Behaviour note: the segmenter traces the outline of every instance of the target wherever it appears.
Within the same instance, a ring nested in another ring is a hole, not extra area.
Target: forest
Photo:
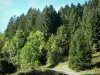
[[[82,6],[79,2],[76,6],[72,2],[71,6],[67,5],[64,6],[66,7],[61,7],[59,11],[56,11],[54,7],[52,5],[44,7],[43,11],[38,10],[40,9],[30,8],[27,13],[28,14],[22,14],[19,16],[13,16],[11,17],[7,26],[7,29],[2,33],[0,33],[0,71],[1,75],[9,74],[24,68],[24,69],[33,68],[38,68],[39,66],[43,66],[45,65],[49,67],[47,68],[51,68],[55,66],[59,63],[64,61],[68,62],[68,67],[73,70],[76,71],[80,71],[84,70],[91,69],[93,65],[92,60],[93,56],[91,55],[94,54],[98,52],[100,52],[100,0],[88,0],[90,1],[86,1]],[[100,67],[100,61],[98,67],[99,69]]]

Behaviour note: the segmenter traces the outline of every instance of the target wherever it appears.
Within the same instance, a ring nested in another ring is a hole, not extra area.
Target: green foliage
[[[69,36],[67,28],[63,25],[63,26],[58,27],[56,38],[58,43],[57,42],[58,46],[59,50],[58,48],[59,51],[61,48],[62,54],[61,52],[61,56],[66,56],[67,57],[68,56],[69,46],[69,38],[68,34]]]
[[[97,6],[98,5],[98,1],[100,0],[92,0],[92,4],[95,6]]]
[[[77,25],[78,27],[75,31],[71,36],[71,41],[69,53],[69,67],[72,69],[77,71],[86,69],[90,68],[91,64],[92,52],[92,47],[91,46],[93,42],[92,39],[93,34],[92,31],[93,33],[93,28],[91,22],[92,14],[91,16],[91,11],[87,9],[90,7],[86,6],[85,5],[83,12],[82,22],[80,19],[78,23],[77,21]]]
[[[52,5],[48,6],[45,7],[41,13],[40,10],[30,8],[25,16],[25,14],[22,14],[18,17],[11,17],[11,18],[8,24],[7,28],[4,33],[0,34],[0,58],[4,58],[9,62],[13,63],[13,64],[17,65],[18,68],[23,67],[37,66],[41,64],[45,64],[47,61],[47,64],[52,65],[50,66],[55,65],[62,61],[66,61],[68,59],[70,69],[79,70],[87,69],[91,64],[91,53],[95,53],[96,51],[100,51],[100,6],[100,1],[98,0],[89,0],[89,1],[82,5],[79,2],[77,5],[71,4],[71,6],[66,5],[65,7],[61,7],[57,14],[56,10],[55,10]]]
[[[59,19],[57,13],[51,4],[48,8],[47,5],[43,10],[42,14],[37,18],[36,22],[36,26],[37,30],[39,30],[43,32],[46,40],[47,41],[49,36],[53,33],[56,33],[57,28],[59,25]]]
[[[91,47],[90,49],[91,45],[90,47],[91,43],[90,45],[89,40],[86,36],[83,30],[82,29],[78,29],[72,37],[71,42],[69,53],[69,67],[74,70],[79,71],[80,70],[84,70],[88,68],[89,66],[90,68],[91,62],[91,56],[92,58],[91,51]]]
[[[79,2],[77,5],[77,16],[78,18],[82,18],[83,8],[81,4]]]
[[[5,38],[5,33],[4,33],[0,35],[0,52],[2,48],[7,40],[6,36]]]
[[[12,17],[11,17],[6,30],[6,35],[9,39],[13,38],[14,34],[15,36],[16,30],[16,23],[15,25],[16,21],[16,17],[14,16]]]
[[[28,38],[27,37],[27,42],[23,48],[22,49],[20,56],[21,66],[23,67],[36,66],[40,64],[38,60],[41,55],[41,51],[44,45],[44,40],[43,33],[39,31],[35,31],[37,32],[31,32]]]
[[[66,40],[66,30],[65,26],[60,26],[57,31],[57,35],[55,36],[52,34],[48,41],[46,45],[47,45],[46,48],[48,50],[47,57],[47,63],[50,65],[54,65],[63,60],[61,60],[62,56],[64,60],[64,56],[68,56],[68,48]]]
[[[95,43],[97,44],[97,51],[100,51],[100,43],[99,45],[100,38],[99,40],[100,36],[100,33],[99,35],[100,29],[100,25],[99,27],[100,23],[100,16],[98,12],[93,12],[96,14],[93,14],[92,21],[93,22],[91,22],[94,28],[93,32],[94,42]],[[95,10],[94,9],[94,11],[95,11]]]
[[[21,30],[19,31],[17,31],[16,34],[12,40],[8,40],[5,44],[2,49],[2,52],[4,56],[8,61],[13,63],[17,65],[19,65],[20,64],[19,57],[20,52],[22,47],[24,46],[25,40],[26,36],[25,38],[25,33]]]
[[[26,22],[26,18],[24,14],[21,14],[19,18],[18,25],[17,23],[18,29],[18,30],[22,30],[25,31]]]
[[[8,61],[10,59],[9,55],[10,57],[9,53],[10,55],[9,51],[10,52],[9,50],[10,48],[9,44],[10,46],[10,41],[9,40],[7,41],[6,42],[3,47],[1,51],[2,55],[3,53],[4,59],[5,57]]]
[[[47,63],[50,65],[54,65],[58,62],[56,58],[56,54],[58,57],[58,54],[54,51],[57,50],[57,41],[55,36],[53,35],[52,34],[47,43],[47,47],[46,47],[48,51],[47,56]],[[54,55],[54,53],[55,53],[55,54]]]
[[[26,21],[25,25],[26,23],[25,30],[29,35],[30,31],[34,30],[33,31],[36,29],[35,28],[36,20],[37,18],[40,14],[40,10],[38,10],[30,8],[28,11],[27,15],[26,16]]]

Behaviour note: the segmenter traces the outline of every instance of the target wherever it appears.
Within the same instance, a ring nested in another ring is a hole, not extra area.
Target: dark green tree
[[[59,25],[58,15],[57,14],[55,10],[51,4],[48,8],[47,5],[43,10],[42,15],[41,13],[41,17],[40,15],[36,21],[36,26],[38,31],[39,30],[45,33],[44,34],[44,35],[47,40],[48,36],[50,36],[51,33],[56,33],[57,28]]]
[[[87,9],[91,7],[89,6],[91,5],[87,6],[88,5],[84,6],[83,14],[82,19],[82,21],[78,20],[77,25],[78,26],[79,26],[76,30],[71,36],[71,41],[69,53],[69,67],[72,69],[77,71],[82,70],[89,68],[90,68],[91,64],[92,54],[92,47],[91,49],[92,41],[92,28],[91,19],[92,15],[91,17],[91,11]]]
[[[48,41],[46,45],[46,48],[48,52],[47,53],[47,64],[50,66],[55,65],[61,61],[65,59],[63,58],[67,58],[68,54],[68,41],[66,31],[66,27],[64,26],[60,26],[59,28],[58,26],[57,35],[54,35],[52,34]]]
[[[19,18],[18,26],[18,30],[21,30],[25,31],[26,22],[26,18],[24,14],[21,14]]]
[[[82,19],[83,10],[83,6],[79,3],[77,5],[77,17],[81,19]]]
[[[6,30],[6,37],[10,38],[9,39],[13,38],[14,34],[15,36],[16,31],[16,27],[15,23],[16,21],[16,17],[14,16],[15,17],[11,17]]]
[[[35,30],[36,19],[40,14],[39,8],[38,10],[30,8],[28,11],[27,15],[26,16],[26,22],[25,31],[29,34],[30,31]]]
[[[71,39],[71,43],[69,53],[69,62],[68,60],[69,64],[68,63],[69,68],[70,68],[77,71],[82,70],[84,70],[90,67],[91,66],[91,62],[92,54],[91,55],[92,51],[91,53],[91,47],[90,49],[91,46],[89,42],[90,42],[90,41],[86,39],[87,34],[86,36],[84,32],[82,29],[77,29],[77,30],[74,35],[73,35]]]

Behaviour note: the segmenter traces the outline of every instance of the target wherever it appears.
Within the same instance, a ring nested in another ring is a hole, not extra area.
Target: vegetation
[[[42,40],[44,40],[43,33],[39,32],[41,31],[37,31],[35,32],[31,32],[28,38],[27,37],[27,42],[22,49],[20,53],[20,57],[21,67],[25,66],[23,67],[30,66],[35,66],[39,65],[40,61],[39,63],[39,58],[41,55],[42,50],[44,45],[44,41]]]
[[[100,52],[96,52],[98,53],[92,54],[92,68],[91,69],[83,70],[79,71],[81,72],[75,72],[81,74],[82,75],[96,75],[94,74],[99,75],[100,73]],[[76,71],[72,70],[68,67],[68,62],[62,62],[60,63],[56,66],[53,68],[61,70],[68,72],[74,72]]]
[[[0,33],[0,72],[7,73],[5,67],[11,65],[12,68],[9,68],[10,70],[14,68],[15,70],[19,70],[24,68],[27,69],[31,67],[32,68],[36,68],[40,66],[46,65],[49,67],[53,67],[57,65],[60,62],[66,61],[68,65],[69,68],[76,71],[80,71],[94,68],[96,65],[98,69],[99,67],[100,69],[100,60],[98,63],[94,62],[91,61],[95,60],[92,58],[96,57],[92,54],[97,54],[95,53],[100,52],[100,7],[100,1],[98,0],[90,0],[81,5],[79,2],[77,5],[71,4],[71,6],[66,5],[65,7],[61,7],[59,11],[57,13],[55,10],[52,5],[48,6],[45,7],[42,12],[38,9],[30,8],[25,16],[25,14],[22,14],[18,17],[15,16],[11,17],[11,18],[8,24],[7,29],[3,32],[5,33]],[[1,63],[4,62],[3,64]]]
[[[66,74],[59,73],[52,70],[43,70],[45,71],[39,70],[29,70],[31,71],[18,72],[14,74],[11,75],[34,75],[32,74],[37,75],[64,75]]]

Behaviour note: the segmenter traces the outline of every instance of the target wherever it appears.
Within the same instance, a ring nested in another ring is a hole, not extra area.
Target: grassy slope
[[[100,65],[100,52],[99,52],[95,54],[93,54],[93,58],[92,61],[94,66],[93,67],[91,70],[88,70],[77,72],[76,73],[88,75],[86,74],[90,75],[95,74],[100,74],[100,66],[99,64],[99,69],[97,66],[99,63]],[[56,66],[54,68],[59,70],[63,70],[69,72],[74,72],[74,73],[76,72],[68,68],[68,63],[66,62],[62,62],[60,63]],[[18,73],[22,73],[29,72],[31,71],[32,72],[35,72],[30,70],[30,69],[25,70],[23,69],[11,75],[18,75]],[[35,71],[43,71],[41,72],[48,70],[49,70],[49,68],[45,68],[49,65],[45,65],[45,66],[38,67],[40,68]]]
[[[91,70],[87,70],[78,72],[76,73],[83,74],[91,74],[89,75],[96,74],[100,74],[100,56],[100,52],[95,53],[97,54],[93,54],[93,60],[92,58],[93,68]],[[72,72],[76,72],[68,68],[68,63],[66,62],[62,62],[64,63],[60,63],[55,67],[54,68],[62,70]],[[99,67],[97,67],[98,65]]]

